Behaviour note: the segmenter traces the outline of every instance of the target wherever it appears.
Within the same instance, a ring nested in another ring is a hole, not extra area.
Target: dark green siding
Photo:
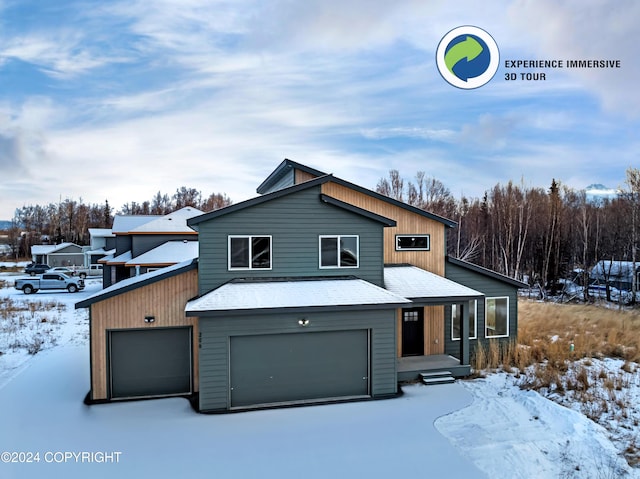
[[[395,394],[397,390],[396,367],[395,310],[384,310],[300,313],[262,314],[247,316],[236,316],[227,319],[200,317],[199,322],[199,335],[200,407],[202,411],[218,411],[227,410],[231,407],[229,390],[230,372],[230,352],[231,338],[242,336],[256,336],[270,334],[283,336],[298,333],[302,334],[331,331],[359,331],[368,330],[370,338],[370,392],[372,397],[382,397]],[[298,320],[304,317],[310,321],[304,328],[298,324]]]
[[[509,297],[509,338],[497,338],[501,343],[508,342],[517,337],[517,288],[513,286],[486,275],[446,262],[445,267],[445,277],[485,294],[485,298],[498,297]],[[479,341],[486,345],[490,339],[485,338],[485,299],[479,299],[477,305],[477,340],[470,340],[470,351],[472,355]],[[451,340],[451,306],[445,306],[445,353],[458,358],[460,349],[459,342]]]
[[[234,278],[261,277],[338,276],[353,275],[383,287],[383,225],[375,221],[320,201],[320,187],[314,187],[206,221],[199,224],[199,293],[204,294]],[[242,270],[228,271],[228,235],[272,235],[272,270]],[[319,235],[359,235],[359,268],[319,269]]]

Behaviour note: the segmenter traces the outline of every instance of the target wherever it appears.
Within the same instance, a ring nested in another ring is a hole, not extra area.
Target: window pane
[[[399,250],[405,249],[424,250],[429,250],[429,235],[419,235],[414,236],[396,236],[396,248]]]
[[[252,268],[271,268],[270,259],[270,237],[252,237]]]
[[[358,266],[358,253],[357,248],[358,246],[357,237],[341,237],[340,242],[340,267],[353,267]]]
[[[460,323],[461,319],[460,308],[455,303],[452,307],[452,339],[460,339]],[[469,302],[468,308],[469,320],[469,338],[472,339],[476,337],[476,320],[475,316],[476,312],[476,300]]]
[[[508,298],[488,298],[486,301],[486,337],[497,336],[504,336],[508,335]]]
[[[338,240],[335,236],[331,238],[321,238],[321,266],[326,267],[334,266],[338,266]]]
[[[230,238],[230,268],[249,268],[249,238]]]
[[[452,339],[460,339],[460,310],[455,303],[452,307]]]

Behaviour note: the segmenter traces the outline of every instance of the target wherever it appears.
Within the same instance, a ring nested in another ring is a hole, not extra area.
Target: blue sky
[[[227,0],[80,0],[0,0],[0,219],[10,219],[23,204],[45,204],[69,197],[120,208],[124,202],[149,200],[158,191],[171,194],[180,186],[195,187],[204,193],[225,192],[236,202],[255,196],[255,188],[286,157],[370,188],[393,168],[410,180],[419,169],[442,181],[457,196],[478,197],[497,183],[513,181],[548,188],[552,177],[577,190],[595,182],[614,187],[622,185],[627,166],[639,167],[640,96],[638,59],[640,3],[634,0],[507,0],[490,2],[405,0],[304,0]],[[500,48],[501,65],[492,81],[477,90],[458,90],[444,81],[436,69],[435,53],[439,40],[454,27],[473,24],[490,32]],[[588,59],[621,60],[621,69],[514,70],[545,72],[546,81],[504,81],[506,59]]]

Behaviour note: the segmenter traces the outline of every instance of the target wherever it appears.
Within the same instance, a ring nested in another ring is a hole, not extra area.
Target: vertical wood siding
[[[425,339],[424,344],[425,348],[424,355],[432,355],[443,354],[445,349],[445,334],[444,330],[445,326],[444,321],[444,306],[428,306],[424,308],[424,315],[425,325],[424,329],[425,333]]]
[[[299,184],[313,179],[318,177],[314,175],[304,171],[296,169],[295,172],[295,184]]]
[[[322,276],[336,276],[353,275],[383,287],[383,225],[377,222],[320,201],[320,187],[314,187],[279,198],[199,224],[199,241],[200,255],[199,268],[200,294],[204,294],[235,278]],[[272,270],[228,270],[228,235],[272,235]],[[359,235],[359,268],[319,268],[319,235]]]
[[[395,310],[381,310],[310,313],[257,314],[224,318],[211,318],[201,317],[199,321],[200,347],[199,355],[200,381],[200,410],[205,411],[220,411],[229,409],[229,350],[230,338],[234,336],[289,333],[307,333],[323,331],[356,330],[369,329],[371,333],[370,355],[371,365],[370,379],[371,395],[375,397],[395,394],[397,390],[396,368],[395,323]],[[309,326],[302,327],[297,323],[301,316],[309,319]]]
[[[197,270],[192,270],[91,305],[91,343],[90,348],[92,372],[91,394],[94,400],[107,399],[108,394],[107,383],[107,329],[137,329],[180,326],[193,326],[193,357],[194,391],[198,391],[198,352],[197,347],[198,331],[197,318],[186,318],[184,310],[187,301],[197,295]],[[155,323],[144,323],[144,317],[150,315],[155,317]]]
[[[396,221],[398,226],[384,229],[384,264],[405,263],[411,264],[423,269],[444,276],[444,261],[446,249],[445,240],[445,226],[440,222],[433,220],[365,194],[332,182],[322,184],[322,192],[335,198],[383,216]],[[395,251],[395,238],[395,234],[430,234],[430,251]]]

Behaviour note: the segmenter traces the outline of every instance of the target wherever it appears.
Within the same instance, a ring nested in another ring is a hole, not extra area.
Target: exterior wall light
[[[155,322],[155,317],[153,316],[145,316],[144,320],[146,324],[147,323],[151,323]]]
[[[309,325],[310,322],[309,319],[305,318],[298,320],[298,323],[299,325],[304,327]]]

